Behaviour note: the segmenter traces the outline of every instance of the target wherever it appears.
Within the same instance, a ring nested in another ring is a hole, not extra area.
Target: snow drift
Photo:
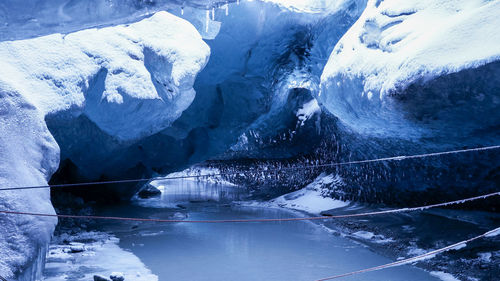
[[[165,12],[160,12],[149,18],[134,24],[98,29],[91,29],[65,35],[57,34],[26,40],[0,42],[0,114],[2,118],[0,125],[0,182],[5,186],[46,185],[49,178],[57,168],[59,159],[59,147],[47,129],[44,119],[49,116],[55,123],[83,116],[111,137],[121,142],[133,141],[153,134],[167,127],[180,116],[193,100],[195,93],[192,87],[197,74],[207,63],[210,50],[194,27],[188,22]],[[1,215],[2,224],[0,242],[0,248],[7,258],[0,259],[0,274],[6,277],[21,276],[33,257],[38,256],[37,250],[44,247],[48,242],[56,220]],[[0,194],[0,209],[49,213],[53,213],[48,190],[4,192]],[[101,148],[89,147],[89,151]]]

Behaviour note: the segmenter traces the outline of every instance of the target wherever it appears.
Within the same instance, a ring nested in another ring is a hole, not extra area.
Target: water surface
[[[131,223],[116,222],[107,225],[107,229],[120,239],[120,247],[129,250],[141,260],[161,280],[276,280],[290,281],[297,280],[311,280],[384,264],[392,261],[371,251],[366,247],[330,232],[320,225],[309,222],[294,222],[211,224],[177,223]],[[213,184],[188,181],[173,181],[164,187],[165,193],[159,198],[150,201],[155,208],[147,207],[147,201],[141,201],[139,206],[105,210],[105,215],[119,212],[123,215],[160,218],[174,217],[179,218],[186,217],[191,220],[276,218],[298,216],[286,210],[242,206],[227,203],[244,195],[242,190]],[[421,270],[411,266],[403,266],[380,271],[348,277],[338,280],[379,281],[409,281],[440,280]],[[159,207],[180,205],[177,209]]]

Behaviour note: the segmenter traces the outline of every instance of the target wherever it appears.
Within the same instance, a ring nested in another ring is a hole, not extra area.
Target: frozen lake
[[[165,224],[112,222],[103,226],[103,231],[108,231],[120,239],[119,246],[137,256],[147,268],[161,280],[281,280],[285,281],[300,280],[311,280],[384,264],[392,261],[350,240],[331,233],[319,225],[309,222],[291,222],[232,224],[199,224],[185,223]],[[231,187],[188,181],[173,181],[164,187],[164,192],[161,198],[152,199],[148,201],[156,208],[147,207],[148,200],[144,200],[137,206],[114,207],[103,211],[103,215],[114,215],[162,218],[187,216],[189,220],[271,218],[297,216],[286,210],[250,207],[226,203],[242,197],[242,191]],[[426,272],[411,266],[402,266],[381,271],[347,277],[340,280],[375,281],[407,281],[440,280]],[[179,203],[182,209],[162,208],[158,207],[174,206]]]

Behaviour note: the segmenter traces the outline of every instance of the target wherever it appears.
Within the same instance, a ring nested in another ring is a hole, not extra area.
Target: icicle
[[[206,32],[208,32],[209,26],[210,16],[210,12],[207,8],[206,13]]]
[[[241,4],[240,3],[240,0],[237,0],[237,5]]]
[[[212,7],[212,21],[216,20],[215,19],[215,9],[216,8]]]
[[[229,5],[227,0],[226,2],[225,9],[225,13],[227,17],[229,14]]]
[[[181,15],[184,15],[184,7],[181,7]]]

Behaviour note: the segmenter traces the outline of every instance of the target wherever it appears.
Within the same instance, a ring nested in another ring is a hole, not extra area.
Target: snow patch
[[[300,126],[303,126],[307,120],[308,120],[315,114],[321,111],[321,110],[316,99],[312,99],[312,100],[306,103],[297,111],[296,115],[300,123]]]
[[[487,263],[491,262],[492,253],[490,252],[486,252],[482,253],[478,253],[479,259],[484,262]]]
[[[342,184],[341,178],[337,175],[327,175],[323,174],[314,179],[316,180],[299,191],[292,192],[269,201],[268,204],[284,208],[288,208],[303,211],[314,214],[319,214],[323,211],[339,208],[347,206],[349,202],[334,199],[323,195],[325,191],[322,189],[327,185],[338,184]]]
[[[486,235],[484,236],[487,237],[494,237],[500,235],[500,228],[498,228],[490,232]]]
[[[119,239],[109,234],[97,232],[86,232],[73,236],[65,235],[58,244],[51,245],[47,257],[47,262],[45,268],[45,281],[82,280],[93,280],[93,275],[99,275],[106,276],[123,274],[124,280],[149,281],[157,281],[158,277],[151,272],[137,257],[130,252],[122,249],[118,246]],[[71,246],[64,244],[64,240],[90,241],[92,242],[84,242],[85,250],[77,253],[67,249]]]
[[[460,281],[460,280],[456,278],[452,275],[451,274],[439,271],[431,271],[430,273],[431,275],[436,277],[442,280],[443,281]]]
[[[379,235],[374,234],[373,232],[365,231],[358,231],[358,232],[351,233],[354,237],[366,240],[370,240],[370,241],[375,243],[382,244],[393,242],[394,242],[394,240],[390,238],[386,238],[385,236],[379,234]]]
[[[156,187],[161,191],[163,186],[168,184],[168,178],[173,178],[186,177],[181,179],[183,180],[202,182],[206,182],[214,184],[218,184],[230,186],[238,186],[226,180],[221,176],[221,171],[216,168],[212,168],[200,167],[194,166],[182,171],[169,174],[164,177],[167,179],[160,179],[152,181],[151,184]]]

